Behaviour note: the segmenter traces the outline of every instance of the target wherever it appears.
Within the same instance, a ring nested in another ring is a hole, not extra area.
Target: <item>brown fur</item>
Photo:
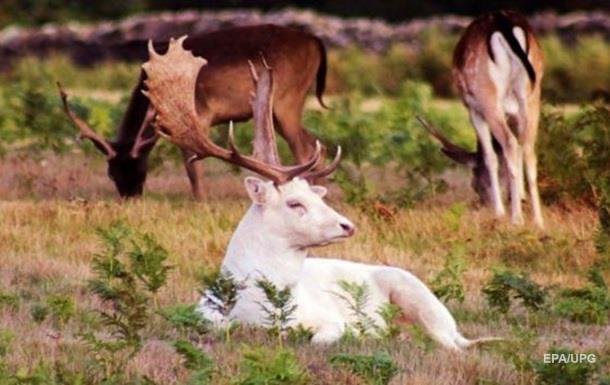
[[[536,158],[534,150],[540,110],[540,85],[543,73],[543,56],[533,31],[523,16],[511,11],[504,12],[484,15],[476,19],[465,31],[457,45],[454,53],[453,76],[462,100],[469,110],[473,124],[477,129],[478,147],[483,155],[478,157],[484,164],[488,175],[497,174],[498,164],[493,146],[494,139],[499,143],[499,154],[504,160],[503,166],[510,181],[516,181],[511,186],[511,197],[513,222],[520,222],[521,209],[520,204],[523,186],[523,171],[519,172],[519,165],[525,161],[532,204],[537,223],[542,226],[536,178]],[[490,72],[490,66],[496,62],[491,46],[491,39],[495,32],[500,32],[510,47],[511,57],[517,57],[522,67],[511,59],[510,87],[505,94],[500,94],[501,90]],[[514,26],[522,28],[525,33],[526,41],[525,51],[519,47],[511,30]],[[517,100],[518,110],[516,114],[507,112],[502,102],[509,94]],[[503,215],[503,206],[492,197],[491,201],[496,204],[496,214]],[[513,91],[517,87],[524,91]]]

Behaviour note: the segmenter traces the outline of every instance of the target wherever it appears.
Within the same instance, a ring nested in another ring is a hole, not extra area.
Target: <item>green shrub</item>
[[[340,354],[335,355],[330,358],[330,363],[336,366],[346,368],[351,372],[366,380],[369,385],[387,385],[390,381],[398,372],[398,367],[391,357],[386,352],[377,352],[370,356],[364,355]]]
[[[0,310],[4,309],[8,309],[13,310],[13,311],[18,310],[20,301],[19,302],[19,298],[16,294],[8,293],[0,291]]]
[[[594,266],[589,272],[588,276],[589,282],[585,287],[577,289],[565,289],[561,290],[555,302],[555,310],[559,315],[572,321],[593,324],[608,324],[608,314],[610,311],[610,293],[601,273]]]
[[[4,330],[0,330],[0,361],[4,361],[2,359],[7,355],[10,350],[12,344],[15,339],[15,333],[10,330],[6,329],[2,329]],[[1,363],[0,366],[1,368]]]
[[[238,282],[229,271],[216,271],[203,277],[204,289],[200,292],[204,296],[211,294],[217,301],[208,301],[207,304],[227,318],[238,300],[240,291],[245,289],[245,282]]]
[[[584,201],[594,206],[598,205],[610,176],[610,116],[610,107],[602,104],[596,104],[585,107],[582,112],[573,117],[567,118],[564,114],[557,112],[543,111],[540,127],[540,134],[538,144],[538,150],[540,165],[540,175],[541,195],[547,201],[552,202],[564,197],[569,197]]]
[[[355,331],[361,336],[365,336],[374,330],[376,325],[374,320],[368,313],[368,309],[370,294],[370,289],[365,282],[359,283],[341,280],[337,283],[342,291],[334,293],[338,298],[342,299],[349,309],[355,320],[347,326]]]
[[[526,275],[520,274],[507,270],[494,270],[492,279],[485,285],[482,291],[486,297],[489,306],[503,313],[507,313],[511,305],[512,299],[519,299],[525,307],[534,310],[539,310],[545,306],[547,295],[546,290],[541,287],[536,283],[530,280]]]
[[[189,305],[185,304],[181,304],[161,309],[160,314],[175,328],[183,335],[187,335],[188,333],[192,332],[198,335],[207,334],[210,330],[210,322],[204,318],[202,314],[197,311],[197,305],[193,304]]]
[[[73,298],[69,296],[63,295],[52,295],[46,299],[46,303],[48,308],[51,315],[54,319],[57,325],[62,326],[67,322],[75,315],[76,309],[75,303]]]
[[[545,71],[542,84],[542,94],[544,98],[556,102],[580,102],[592,100],[599,93],[607,95],[610,88],[610,76],[606,70],[610,65],[610,46],[602,35],[588,35],[578,36],[571,45],[561,41],[557,36],[550,35],[542,38],[541,43],[545,57]]]
[[[429,106],[432,96],[430,87],[421,83],[407,82],[402,85],[399,97],[392,99],[380,98],[379,100],[367,101],[357,94],[339,98],[333,102],[333,108],[329,111],[313,111],[305,114],[305,125],[326,144],[340,145],[344,151],[343,161],[336,175],[336,180],[342,188],[348,200],[354,203],[368,203],[375,200],[409,206],[415,202],[443,190],[446,186],[437,175],[451,164],[439,150],[438,146],[414,118],[418,114],[425,114],[436,124],[443,127],[454,121],[462,122],[458,128],[468,127],[468,132],[473,130],[467,126],[464,110],[457,120],[452,110],[434,109]],[[387,191],[378,190],[375,182],[383,180],[386,172],[394,172],[403,179],[398,185],[386,187]]]
[[[310,383],[310,378],[307,370],[303,369],[297,360],[293,351],[285,348],[268,349],[263,347],[252,348],[244,347],[244,351],[240,370],[239,379],[233,383],[237,385],[302,385]]]
[[[177,353],[181,355],[184,361],[184,366],[191,371],[191,375],[188,384],[197,385],[202,385],[210,383],[210,379],[212,375],[214,366],[214,362],[199,349],[190,342],[186,340],[177,340],[173,345],[177,352]]]
[[[287,286],[283,289],[279,289],[267,278],[264,277],[256,281],[256,286],[263,291],[267,303],[259,303],[260,308],[266,315],[267,328],[273,335],[277,335],[281,344],[282,339],[282,334],[289,329],[289,323],[294,319],[293,315],[297,308],[293,300],[291,288]]]
[[[463,282],[462,281],[462,275],[465,269],[466,263],[462,257],[465,253],[465,249],[463,245],[459,245],[453,247],[449,254],[446,256],[443,269],[435,276],[431,283],[431,287],[435,295],[440,299],[446,301],[453,299],[462,304],[465,298]]]
[[[103,302],[112,306],[96,311],[101,319],[101,330],[85,332],[82,336],[92,353],[92,358],[101,380],[108,381],[118,381],[125,375],[124,370],[126,364],[143,346],[143,333],[153,314],[156,292],[165,284],[169,267],[165,262],[169,254],[148,234],[136,235],[127,227],[121,223],[116,223],[107,228],[97,230],[104,243],[104,251],[93,256],[92,267],[95,277],[88,282],[89,290]],[[105,336],[99,337],[101,331],[110,337]],[[142,244],[148,245],[142,248]]]
[[[46,304],[38,303],[33,303],[30,309],[30,314],[32,318],[35,322],[40,323],[44,321],[47,317],[49,313],[49,308]]]

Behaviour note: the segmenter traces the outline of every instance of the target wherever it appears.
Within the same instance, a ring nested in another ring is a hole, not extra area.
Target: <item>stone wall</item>
[[[471,18],[447,15],[423,19],[414,19],[403,23],[391,24],[380,20],[359,18],[347,19],[305,11],[287,9],[281,11],[265,13],[254,10],[239,10],[215,12],[201,12],[193,11],[137,15],[120,21],[111,21],[88,25],[74,23],[65,25],[49,25],[35,29],[8,27],[0,32],[0,67],[7,68],[12,59],[29,54],[44,56],[52,52],[62,52],[72,57],[77,63],[88,64],[105,60],[144,60],[143,42],[149,39],[161,40],[189,33],[194,34],[233,26],[269,23],[296,27],[310,31],[321,37],[329,47],[356,45],[375,51],[382,51],[392,43],[397,42],[416,44],[422,31],[433,26],[447,33],[460,32],[469,22]],[[562,15],[550,12],[530,16],[530,23],[539,34],[554,33],[568,40],[581,33],[600,33],[610,39],[610,14],[602,12],[573,13]]]

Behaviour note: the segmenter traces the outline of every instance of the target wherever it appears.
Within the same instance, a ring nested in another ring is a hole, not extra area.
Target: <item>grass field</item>
[[[140,68],[135,64],[106,63],[91,69],[77,68],[62,57],[23,60],[12,72],[0,76],[0,337],[0,384],[227,384],[250,385],[301,384],[610,385],[610,219],[603,216],[609,200],[610,109],[606,103],[586,104],[598,88],[607,89],[608,44],[600,37],[581,38],[571,47],[550,36],[543,41],[548,63],[543,87],[545,99],[538,143],[540,182],[547,229],[511,226],[477,203],[467,170],[453,167],[413,117],[422,113],[457,143],[474,149],[474,134],[462,104],[452,97],[448,66],[453,38],[431,33],[417,55],[398,45],[381,56],[353,48],[330,51],[327,101],[334,108],[323,111],[312,97],[307,101],[303,124],[330,146],[342,145],[344,161],[330,184],[329,203],[357,225],[357,234],[346,242],[311,251],[316,255],[401,267],[417,275],[444,299],[466,337],[501,336],[507,341],[476,347],[458,355],[441,349],[414,325],[400,325],[399,333],[382,339],[349,337],[330,347],[310,346],[302,331],[281,339],[268,330],[242,326],[222,331],[201,330],[190,312],[175,307],[197,303],[206,276],[218,268],[232,233],[249,204],[242,186],[243,175],[213,159],[206,161],[206,201],[194,202],[176,150],[166,141],[154,149],[144,198],[121,203],[106,173],[106,164],[89,142],[78,147],[72,140],[74,129],[62,112],[54,81],[61,80],[70,93],[72,106],[100,132],[110,137],[121,118],[130,87]],[[119,224],[132,232],[126,247],[135,247],[144,241],[160,246],[142,255],[165,256],[172,268],[158,293],[146,293],[140,285],[122,294],[135,302],[125,308],[103,301],[90,282],[102,278],[94,262],[112,249],[112,242],[99,236]],[[596,362],[565,365],[543,363],[545,352],[595,353]],[[126,328],[128,337],[117,335],[100,313],[121,314],[131,312],[140,326]],[[245,150],[252,136],[247,124],[236,126],[237,144]],[[222,143],[221,128],[212,139]],[[289,157],[283,141],[279,152]]]
[[[76,154],[57,156],[48,154],[36,161],[6,157],[0,162],[0,253],[2,261],[0,272],[0,352],[4,348],[5,373],[18,373],[0,383],[72,383],[64,373],[83,373],[92,370],[89,353],[78,335],[97,325],[91,312],[103,305],[87,289],[92,257],[103,248],[95,229],[106,228],[118,220],[137,231],[150,233],[170,253],[169,261],[174,267],[158,297],[158,307],[198,301],[202,273],[218,267],[232,232],[248,205],[239,176],[212,162],[207,181],[209,200],[200,204],[189,199],[187,182],[180,167],[169,162],[158,168],[148,181],[148,192],[142,199],[119,203],[105,174],[103,164],[97,159]],[[579,287],[585,285],[587,269],[598,259],[594,245],[597,222],[596,211],[583,207],[544,207],[548,230],[538,231],[528,227],[514,227],[493,218],[487,210],[476,207],[464,173],[453,172],[449,192],[406,209],[398,209],[391,218],[380,216],[373,208],[341,204],[340,191],[334,188],[329,201],[357,225],[358,235],[344,243],[311,251],[317,255],[341,257],[350,260],[401,266],[430,284],[441,270],[447,257],[458,254],[464,265],[460,276],[465,296],[463,304],[451,299],[448,304],[466,336],[497,335],[510,340],[456,354],[441,350],[415,328],[404,326],[400,336],[387,341],[350,341],[326,348],[302,344],[288,345],[313,384],[371,384],[350,370],[329,364],[328,359],[338,352],[368,354],[379,351],[388,352],[400,370],[390,384],[533,384],[539,381],[531,364],[542,361],[544,353],[555,347],[569,348],[576,352],[595,352],[599,360],[597,366],[588,368],[595,383],[610,369],[610,327],[573,322],[557,316],[552,310],[529,311],[516,301],[506,315],[489,308],[481,290],[492,276],[491,268],[504,267],[529,273],[532,280],[544,286]],[[132,382],[144,375],[159,384],[186,383],[189,373],[168,341],[177,333],[160,321],[151,321],[144,330],[144,348],[130,361],[127,369]],[[198,336],[194,341],[216,362],[211,384],[235,384],[244,369],[240,362],[247,347],[268,346],[273,353],[278,344],[263,331],[244,328],[234,331],[230,341],[221,333]],[[69,298],[74,307],[65,320],[51,315],[40,321],[35,314],[40,305],[57,298]],[[60,367],[64,381],[56,376]]]

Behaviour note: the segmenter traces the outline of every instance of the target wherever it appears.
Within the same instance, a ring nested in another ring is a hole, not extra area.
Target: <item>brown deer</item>
[[[287,141],[298,163],[302,163],[309,159],[315,151],[316,139],[301,126],[301,118],[305,99],[312,82],[316,79],[316,95],[320,104],[324,106],[322,99],[326,77],[326,51],[320,39],[308,33],[273,25],[261,25],[233,28],[189,37],[184,42],[184,47],[205,58],[210,62],[198,73],[195,103],[202,132],[207,135],[211,126],[232,120],[241,122],[253,116],[248,96],[254,91],[247,60],[257,59],[262,54],[275,71],[276,88],[273,109],[278,131]],[[157,141],[157,136],[151,124],[155,115],[147,98],[142,93],[147,74],[141,72],[139,80],[133,91],[126,112],[118,129],[116,140],[110,141],[99,135],[69,109],[66,93],[60,90],[66,113],[79,129],[82,137],[90,139],[94,144],[108,159],[108,174],[122,197],[131,197],[141,195],[146,177],[148,156]],[[189,152],[183,151],[185,165],[195,199],[199,199],[203,196],[200,184],[201,165],[192,161],[199,159]],[[167,51],[168,41],[154,44],[158,51]]]
[[[543,223],[537,181],[537,161],[535,149],[540,110],[540,90],[543,73],[543,54],[531,27],[522,15],[511,11],[500,11],[480,16],[468,26],[455,48],[453,60],[453,77],[462,100],[469,112],[471,122],[477,132],[477,152],[469,152],[452,143],[437,130],[423,122],[428,129],[443,145],[443,152],[456,161],[470,166],[473,170],[473,186],[483,201],[492,203],[497,216],[503,216],[505,212],[500,185],[503,178],[508,188],[511,205],[511,222],[517,224],[523,223],[521,198],[525,196],[523,168],[525,163],[529,192],[535,224],[543,228]]]

